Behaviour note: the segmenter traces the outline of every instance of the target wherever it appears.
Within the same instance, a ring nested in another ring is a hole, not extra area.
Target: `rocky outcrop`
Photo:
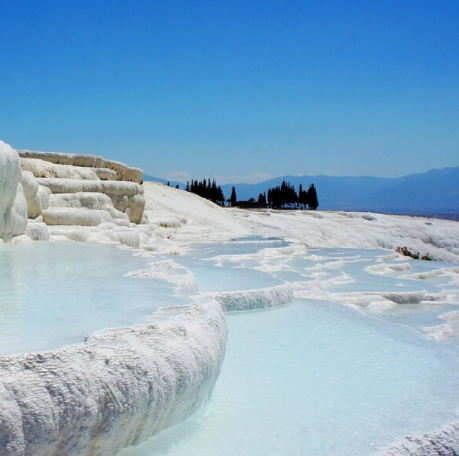
[[[99,174],[99,179],[113,179],[116,172],[116,180],[133,182],[141,184],[143,175],[142,169],[130,167],[120,162],[105,159],[99,156],[83,154],[74,154],[55,152],[44,152],[28,150],[22,150],[18,149],[17,151],[21,158],[32,159],[37,159],[60,165],[68,165],[72,167],[95,168],[94,172]],[[109,170],[108,172],[104,170]]]
[[[27,226],[27,203],[21,182],[21,167],[18,155],[10,146],[0,140],[0,239],[5,242],[9,242],[16,236],[22,235],[25,231]]]
[[[141,185],[130,182],[67,179],[57,178],[39,178],[37,180],[39,185],[48,189],[53,195],[51,202],[51,206],[57,207],[57,200],[54,196],[61,195],[61,201],[65,196],[69,200],[85,199],[83,193],[100,194],[106,195],[110,199],[112,208],[125,214],[128,218],[130,222],[138,224],[141,223],[145,205],[145,199],[143,195],[143,189]],[[81,203],[80,207],[84,207],[84,203]],[[106,205],[103,210],[109,207]]]
[[[37,180],[32,172],[23,170],[21,182],[24,190],[24,194],[27,202],[27,209],[28,217],[34,219],[40,215],[44,209],[48,209],[51,192],[49,189],[38,184]]]
[[[58,153],[49,153],[20,150],[22,171],[22,184],[24,188],[28,217],[41,225],[36,224],[23,236],[17,238],[17,243],[33,239],[69,240],[122,243],[132,247],[139,247],[143,237],[152,235],[150,231],[144,235],[143,231],[136,232],[134,226],[146,221],[144,214],[145,200],[141,183],[142,173],[141,169],[128,167],[121,163],[95,156]],[[48,232],[44,233],[43,225],[48,228]]]

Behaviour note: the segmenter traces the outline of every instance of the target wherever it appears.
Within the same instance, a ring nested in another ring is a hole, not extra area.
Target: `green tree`
[[[316,189],[315,190],[314,184],[311,184],[307,192],[309,209],[316,210],[319,205],[318,200]]]
[[[262,207],[266,206],[266,193],[260,193],[258,198],[258,202]]]
[[[231,206],[235,206],[235,205],[237,201],[236,191],[234,185],[232,188],[230,199]]]

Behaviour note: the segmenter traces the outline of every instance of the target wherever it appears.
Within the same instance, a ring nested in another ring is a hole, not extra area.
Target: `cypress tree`
[[[230,199],[231,206],[234,206],[236,204],[237,200],[236,191],[235,192],[235,188],[233,185],[232,189]]]
[[[266,193],[260,193],[258,198],[258,202],[262,207],[266,207]]]
[[[216,192],[216,201],[222,204],[223,204],[224,200],[225,200],[223,192],[220,186],[218,186]]]
[[[308,205],[310,209],[315,210],[316,210],[319,205],[318,200],[316,189],[315,190],[314,184],[311,184],[309,188],[307,193],[308,199]]]

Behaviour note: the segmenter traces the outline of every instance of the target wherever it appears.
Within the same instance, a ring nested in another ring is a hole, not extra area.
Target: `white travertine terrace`
[[[110,198],[112,206],[117,210],[126,214],[131,222],[138,224],[142,222],[145,203],[143,187],[137,183],[113,181],[89,180],[83,180],[60,178],[38,178],[37,180],[39,185],[50,190],[53,195],[62,194],[72,195],[77,194],[79,199],[83,201],[85,196],[81,193],[98,193],[106,195]],[[58,200],[55,198],[50,202],[53,207],[53,201],[57,204]],[[84,206],[84,202],[80,202],[80,206]]]
[[[21,158],[21,166],[23,171],[28,171],[38,178],[62,178],[84,180],[99,180],[96,170],[92,168],[77,167],[69,165],[61,165],[52,163],[44,160],[31,158]]]
[[[197,299],[196,303],[188,306],[166,308],[156,313],[150,324],[99,331],[91,335],[84,344],[73,345],[56,351],[0,357],[0,455],[5,456],[31,455],[36,456],[113,456],[126,446],[140,443],[161,430],[180,423],[201,406],[212,390],[219,373],[225,350],[227,334],[226,322],[221,307],[210,299]]]
[[[399,302],[440,301],[448,297],[425,294],[391,293],[328,296],[322,282],[313,280],[298,287],[286,285],[261,290],[209,293],[188,306],[165,309],[156,314],[148,325],[104,330],[89,336],[85,343],[54,351],[0,357],[0,456],[49,455],[114,455],[125,446],[141,442],[150,436],[185,419],[200,405],[211,392],[222,363],[226,342],[224,311],[243,310],[286,304],[295,296],[314,296],[361,308],[396,306]],[[312,247],[387,249],[404,246],[442,260],[459,264],[459,225],[455,222],[414,217],[339,212],[253,211],[219,207],[193,194],[151,182],[141,184],[141,171],[100,157],[68,154],[21,151],[21,160],[12,148],[0,141],[0,238],[7,242],[39,240],[122,243],[143,250],[175,255],[186,251],[193,242],[218,242],[247,234],[285,237],[293,246],[253,255],[267,271],[271,266],[269,256],[286,257]],[[406,440],[380,454],[428,456],[459,453],[459,425],[452,425],[441,431]],[[134,272],[133,276],[141,278],[165,278],[184,290],[197,290],[195,277],[175,262],[167,261],[150,269]],[[381,265],[373,273],[383,273],[385,266]],[[334,281],[346,281],[346,276],[337,276]]]
[[[140,184],[142,181],[143,173],[142,169],[130,167],[120,162],[109,160],[99,156],[83,154],[73,154],[57,152],[45,152],[29,150],[24,150],[16,149],[21,158],[33,159],[37,159],[60,165],[68,165],[74,167],[106,169],[116,172],[116,180],[123,181],[135,182]],[[106,176],[114,177],[112,173],[105,173]]]
[[[275,287],[266,288],[255,290],[224,292],[216,292],[206,293],[207,296],[215,298],[221,305],[225,312],[252,310],[278,306],[287,304],[291,302],[293,298],[293,293],[290,284],[286,284]]]
[[[0,236],[4,241],[25,242],[32,240],[65,240],[122,243],[132,247],[139,247],[145,238],[150,238],[152,233],[146,224],[147,220],[144,216],[145,201],[143,188],[141,184],[142,170],[128,167],[124,164],[88,155],[46,153],[31,151],[21,151],[22,156],[19,160],[18,154],[3,142],[1,158],[4,163],[2,167],[2,205],[3,217],[8,217],[8,223],[4,223]],[[144,227],[137,231],[135,226],[144,222]],[[28,217],[30,228],[26,229]]]
[[[141,279],[158,279],[167,281],[175,284],[178,289],[187,290],[198,291],[198,285],[196,277],[189,269],[179,264],[172,260],[168,260],[152,264],[150,269],[135,271],[128,274],[128,276]]]

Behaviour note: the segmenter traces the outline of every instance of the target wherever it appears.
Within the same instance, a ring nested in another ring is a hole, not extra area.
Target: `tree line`
[[[269,188],[266,195],[266,192],[259,194],[258,201],[251,197],[248,201],[238,201],[235,188],[233,185],[230,198],[226,200],[221,187],[217,185],[216,181],[209,178],[201,181],[193,180],[187,182],[185,190],[198,195],[220,205],[224,205],[226,201],[232,206],[240,205],[248,207],[252,206],[277,208],[294,207],[301,207],[315,210],[319,206],[316,188],[311,184],[307,190],[303,190],[302,184],[299,185],[299,189],[297,194],[294,186],[284,180],[280,186]]]
[[[220,205],[224,204],[225,200],[223,192],[220,186],[216,184],[216,181],[208,179],[209,180],[204,179],[201,181],[195,180],[191,180],[191,185],[189,181],[187,182],[185,190],[198,195]]]
[[[298,207],[298,205],[315,210],[319,206],[317,192],[313,183],[309,186],[308,190],[303,190],[301,183],[297,194],[295,187],[288,182],[283,181],[281,185],[273,188],[268,189],[267,200],[268,205],[274,208],[280,208],[290,206]],[[259,195],[259,201],[262,195]]]

